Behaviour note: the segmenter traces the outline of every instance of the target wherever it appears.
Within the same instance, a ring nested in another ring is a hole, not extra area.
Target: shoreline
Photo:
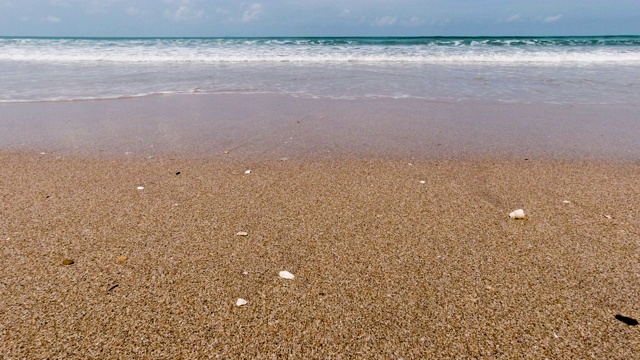
[[[564,160],[638,161],[640,157],[640,125],[636,118],[638,108],[631,105],[576,105],[431,102],[417,99],[370,99],[348,100],[310,99],[276,95],[219,95],[177,95],[130,99],[68,103],[25,103],[0,104],[3,115],[1,122],[6,131],[0,134],[0,149],[15,151],[31,150],[62,155],[97,155],[118,156],[126,153],[142,157],[162,155],[205,158],[230,152],[249,158],[254,157],[262,159],[299,156],[304,158],[357,157],[388,157],[430,159],[530,158]]]

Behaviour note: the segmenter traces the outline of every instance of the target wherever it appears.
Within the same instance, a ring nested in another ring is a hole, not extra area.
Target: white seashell
[[[563,200],[564,205],[565,204],[569,204],[571,202],[568,200]]]
[[[426,181],[422,180],[418,182],[421,184],[426,184]]]
[[[242,274],[243,276],[247,276],[248,275],[248,271],[243,271]]]
[[[248,233],[243,231],[239,231],[241,232],[237,232],[236,235],[237,236],[248,236]]]
[[[524,219],[525,217],[525,213],[523,209],[519,209],[514,211],[509,214],[509,217],[513,219]]]
[[[143,186],[139,186],[138,185],[137,190],[144,190],[144,187]]]
[[[612,216],[607,214],[608,215],[603,215],[604,217],[610,220],[614,218]]]
[[[252,171],[248,169],[249,170],[247,170],[243,173],[247,174],[251,174]]]
[[[236,302],[236,306],[238,306],[238,307],[246,305],[248,303],[245,299],[239,298],[238,298]]]
[[[287,271],[280,271],[279,274],[280,277],[284,279],[294,279],[295,276],[291,273]]]

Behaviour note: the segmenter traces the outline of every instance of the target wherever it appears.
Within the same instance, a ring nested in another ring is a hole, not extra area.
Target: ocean
[[[269,93],[312,98],[358,99],[363,98],[414,98],[438,101],[476,101],[530,103],[591,104],[640,104],[640,36],[594,36],[590,37],[486,37],[328,38],[46,38],[0,37],[0,102],[72,101],[150,96],[161,94],[236,93]]]

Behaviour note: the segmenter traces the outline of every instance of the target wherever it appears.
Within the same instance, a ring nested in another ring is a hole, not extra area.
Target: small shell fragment
[[[128,258],[125,256],[120,256],[117,258],[117,262],[119,263],[123,263],[126,262]]]
[[[144,190],[144,187],[143,186],[139,186],[138,185],[137,190]]]
[[[248,275],[248,271],[243,271],[242,274],[243,276],[247,276]]]
[[[244,174],[251,174],[252,171],[249,169],[245,171]]]
[[[608,215],[603,215],[604,217],[610,220],[614,218],[612,216],[607,214]]]
[[[248,236],[248,233],[244,231],[239,231],[241,232],[237,232],[236,235],[237,236]]]
[[[246,305],[248,303],[245,299],[239,298],[238,298],[236,302],[236,306],[238,306],[238,307]]]
[[[525,213],[523,209],[519,209],[514,211],[509,214],[509,217],[513,219],[525,219]]]
[[[280,277],[284,279],[294,279],[295,276],[291,273],[287,271],[280,271],[279,274]]]
[[[62,262],[63,265],[71,265],[75,263],[75,261],[71,259],[64,259]]]
[[[422,180],[420,180],[419,183],[422,184],[426,184],[426,181]]]
[[[563,200],[564,205],[565,204],[567,204],[572,203],[568,200]]]

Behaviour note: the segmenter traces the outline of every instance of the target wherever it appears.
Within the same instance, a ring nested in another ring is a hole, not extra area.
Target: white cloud
[[[192,9],[188,4],[188,2],[183,1],[184,5],[180,5],[177,9],[173,10],[167,9],[164,12],[164,16],[174,21],[185,21],[198,20],[204,15],[204,11]]]
[[[48,22],[53,23],[57,23],[61,22],[61,19],[55,16],[51,15],[50,15],[45,18],[45,20]]]
[[[562,15],[557,15],[555,16],[550,16],[543,19],[542,21],[546,23],[551,23],[559,21],[562,17]]]
[[[385,17],[380,17],[375,19],[374,23],[375,25],[380,27],[391,26],[397,23],[398,19],[397,17],[389,16],[383,16]]]
[[[521,17],[522,17],[521,14],[516,14],[506,19],[506,22],[515,22],[520,21]]]
[[[425,21],[422,19],[415,16],[414,16],[409,19],[405,21],[401,22],[404,24],[402,25],[413,27],[422,25]]]
[[[257,20],[262,14],[264,10],[264,6],[260,3],[254,3],[243,13],[242,20],[244,22],[251,22]]]
[[[351,11],[349,9],[345,9],[338,15],[341,17],[346,17],[350,15]]]
[[[434,18],[436,19],[432,19],[429,21],[429,25],[434,26],[442,26],[450,23],[453,21],[449,18]]]

